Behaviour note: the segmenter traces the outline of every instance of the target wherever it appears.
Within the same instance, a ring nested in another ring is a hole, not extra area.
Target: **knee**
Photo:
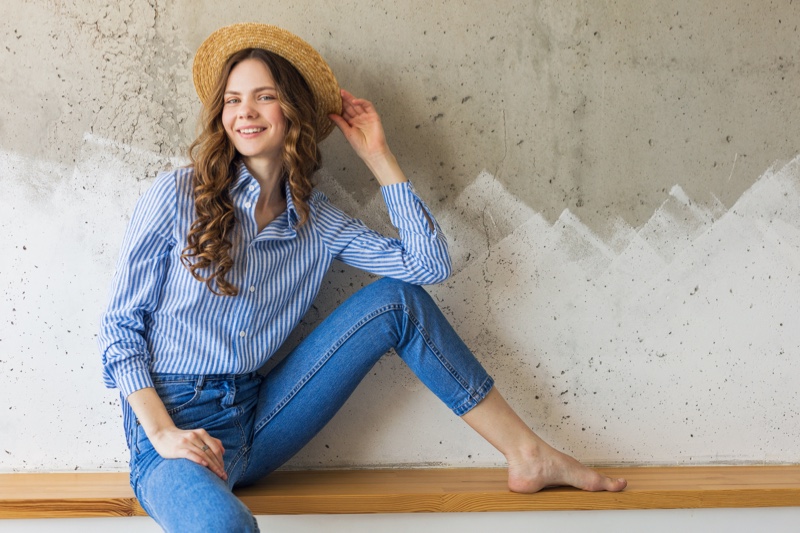
[[[232,494],[230,498],[216,498],[211,502],[199,502],[192,506],[184,506],[178,509],[173,509],[169,512],[151,515],[166,532],[191,532],[250,533],[259,531],[256,519],[246,506]]]
[[[390,278],[383,278],[372,284],[386,304],[401,304],[407,307],[413,307],[422,302],[432,301],[429,295],[421,286],[412,284],[404,281]]]
[[[137,483],[136,494],[145,509],[166,532],[257,532],[258,528],[256,520],[250,511],[231,491],[226,484],[206,468],[186,459],[162,459]]]
[[[202,531],[226,532],[257,532],[259,531],[256,519],[250,511],[241,501],[234,497],[225,504],[214,509],[209,509],[207,519],[202,527]]]

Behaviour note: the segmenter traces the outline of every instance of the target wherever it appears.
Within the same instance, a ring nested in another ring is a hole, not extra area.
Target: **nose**
[[[249,100],[243,100],[238,110],[238,114],[237,114],[239,118],[253,118],[257,115],[255,108]]]

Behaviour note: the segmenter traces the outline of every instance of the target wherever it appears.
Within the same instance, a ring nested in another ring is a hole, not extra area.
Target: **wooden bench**
[[[237,496],[256,514],[335,514],[437,512],[709,508],[800,506],[800,465],[789,466],[659,467],[604,468],[598,469],[611,477],[626,477],[630,483],[623,493],[589,493],[567,488],[551,488],[532,495],[515,494],[507,491],[505,470],[489,468],[364,470],[334,471],[284,471],[275,473],[258,485],[236,491]],[[128,473],[61,473],[49,474],[26,473],[22,474],[0,474],[0,518],[34,518],[111,517],[145,515],[128,485]]]

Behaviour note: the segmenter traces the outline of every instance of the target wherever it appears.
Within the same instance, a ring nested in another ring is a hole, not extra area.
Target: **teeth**
[[[263,130],[263,128],[249,128],[240,130],[242,134],[248,134],[255,133],[259,132]]]

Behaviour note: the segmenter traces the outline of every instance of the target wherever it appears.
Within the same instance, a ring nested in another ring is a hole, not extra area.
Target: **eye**
[[[266,94],[262,95],[261,95],[257,98],[261,101],[269,101],[276,100],[276,97],[272,95]]]
[[[225,99],[225,104],[234,104],[239,103],[240,100],[238,98],[234,97],[230,97],[230,98]]]

